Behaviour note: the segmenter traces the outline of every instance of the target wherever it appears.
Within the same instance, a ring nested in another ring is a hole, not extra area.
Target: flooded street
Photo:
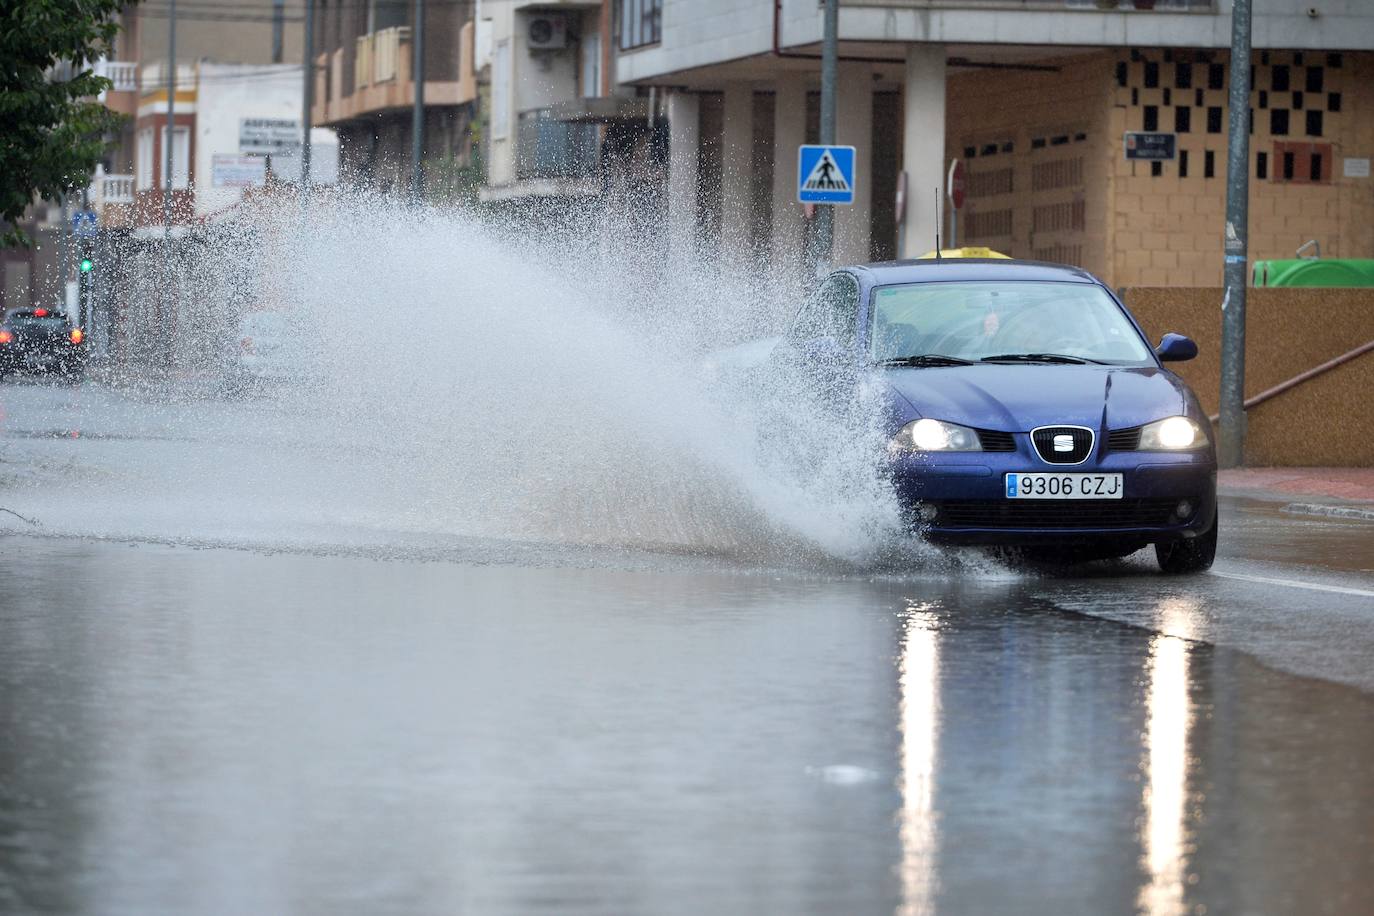
[[[855,563],[805,551],[655,546],[655,538],[585,543],[440,529],[364,492],[348,507],[274,484],[248,461],[269,440],[308,445],[297,425],[274,426],[263,406],[210,400],[169,407],[93,384],[6,386],[1,504],[25,517],[0,520],[0,912],[72,914],[408,913],[1370,913],[1374,901],[1374,542],[1368,522],[1286,516],[1278,503],[1225,499],[1221,557],[1210,575],[1168,579],[1142,557],[1042,576],[959,555]],[[258,415],[250,437],[235,416]],[[235,503],[236,487],[266,487]]]

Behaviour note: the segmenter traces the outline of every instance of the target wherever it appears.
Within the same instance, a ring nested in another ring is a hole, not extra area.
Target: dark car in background
[[[0,379],[14,372],[58,374],[70,380],[77,380],[83,377],[86,351],[84,331],[72,324],[61,311],[39,307],[11,310],[0,323]]]

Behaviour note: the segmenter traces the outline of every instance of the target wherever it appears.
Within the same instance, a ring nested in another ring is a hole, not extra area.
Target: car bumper
[[[8,346],[0,347],[0,371],[15,371],[20,372],[31,371],[68,370],[81,364],[84,358],[84,352],[79,346],[67,344],[50,345],[16,348]]]
[[[1216,512],[1216,462],[1210,449],[1182,453],[1118,452],[1074,466],[1055,466],[1020,453],[968,453],[945,456],[903,456],[892,461],[891,470],[894,487],[911,527],[929,539],[943,543],[1024,546],[1054,544],[1067,545],[1144,544],[1196,536],[1210,529]],[[1109,500],[1011,499],[1006,496],[1006,474],[1034,472],[1122,474],[1122,498]]]

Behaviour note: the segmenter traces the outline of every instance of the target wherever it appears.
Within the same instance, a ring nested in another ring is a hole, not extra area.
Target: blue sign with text
[[[854,201],[856,158],[855,147],[849,146],[801,145],[799,149],[798,190],[798,200],[802,203],[851,205]]]

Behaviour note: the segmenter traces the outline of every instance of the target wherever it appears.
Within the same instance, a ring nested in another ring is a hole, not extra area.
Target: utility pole
[[[424,23],[425,6],[424,0],[415,0],[414,26],[412,34],[414,99],[412,123],[412,167],[411,198],[414,203],[420,203],[423,197],[423,182],[422,163],[424,136]]]
[[[819,143],[827,146],[836,144],[836,100],[838,59],[838,0],[825,0],[821,74],[821,98],[819,136]],[[834,205],[820,203],[816,208],[814,243],[814,262],[817,274],[828,268],[833,256]]]
[[[164,192],[163,196],[164,238],[169,240],[172,221],[173,157],[174,137],[174,121],[176,78],[176,0],[170,0],[167,78],[166,83],[167,105],[166,127],[164,141]]]
[[[304,54],[303,63],[304,82],[303,91],[303,101],[300,187],[303,203],[309,193],[310,183],[312,114],[315,81],[313,36],[314,30],[314,0],[305,0]]]
[[[176,0],[170,0],[167,77],[166,81],[167,107],[166,129],[164,140],[164,186],[163,203],[164,231],[163,246],[165,278],[159,299],[158,338],[163,342],[163,349],[159,356],[161,362],[169,367],[171,362],[172,340],[167,330],[172,309],[175,303],[172,297],[173,270],[171,236],[175,93],[176,89]]]
[[[1230,72],[1227,199],[1224,245],[1224,283],[1220,401],[1220,437],[1219,462],[1223,468],[1243,465],[1246,422],[1244,400],[1249,164],[1249,116],[1251,44],[1251,0],[1233,0]]]
[[[282,63],[284,54],[284,24],[285,0],[273,0],[272,30],[272,62],[276,64]]]

